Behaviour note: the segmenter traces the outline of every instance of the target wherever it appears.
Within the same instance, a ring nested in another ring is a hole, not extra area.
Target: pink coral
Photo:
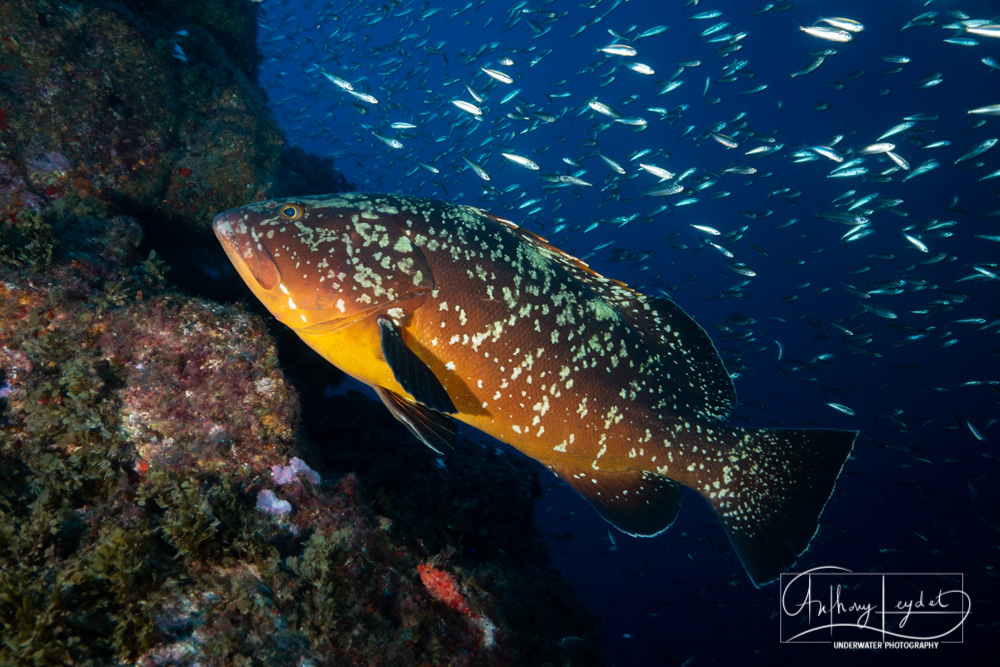
[[[295,483],[301,477],[313,484],[321,484],[321,476],[313,470],[301,459],[297,457],[292,457],[288,466],[274,465],[271,466],[271,475],[272,481],[280,485],[285,485]]]
[[[279,485],[284,485],[294,483],[297,478],[295,471],[289,466],[271,465],[271,478],[273,482]]]
[[[266,512],[273,515],[282,515],[292,511],[292,507],[289,502],[278,498],[272,490],[266,489],[259,492],[257,496],[257,507]]]

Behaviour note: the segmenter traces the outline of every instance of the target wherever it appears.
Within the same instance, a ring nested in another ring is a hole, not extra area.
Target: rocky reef
[[[0,664],[273,665],[587,665],[601,661],[597,625],[557,574],[547,568],[545,546],[530,517],[539,488],[530,464],[493,445],[465,441],[439,460],[363,394],[330,392],[337,375],[249,305],[208,229],[213,213],[260,198],[351,187],[330,161],[286,146],[256,84],[255,5],[244,0],[101,2],[0,1],[0,273]]]

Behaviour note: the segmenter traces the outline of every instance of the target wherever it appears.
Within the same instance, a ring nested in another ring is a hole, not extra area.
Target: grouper
[[[604,276],[512,222],[474,207],[412,196],[352,193],[265,201],[226,211],[214,219],[214,231],[242,279],[274,316],[329,362],[372,388],[392,414],[422,442],[437,451],[454,444],[457,419],[509,445],[541,463],[587,500],[605,520],[630,536],[652,536],[667,530],[679,513],[683,485],[705,498],[718,516],[752,582],[758,587],[777,578],[809,545],[858,433],[847,430],[744,428],[728,423],[737,402],[733,382],[708,334],[671,299],[648,296]]]

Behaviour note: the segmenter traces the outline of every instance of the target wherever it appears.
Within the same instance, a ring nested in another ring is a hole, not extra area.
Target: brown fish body
[[[447,414],[499,439],[546,465],[587,499],[609,521],[631,535],[653,535],[666,529],[678,514],[682,484],[703,495],[717,511],[755,585],[774,579],[807,546],[856,434],[850,432],[742,429],[725,424],[735,405],[735,389],[706,333],[672,301],[648,297],[602,275],[510,222],[476,209],[415,197],[353,194],[262,202],[218,215],[214,229],[241,276],[270,311],[331,363],[374,388],[390,410],[425,443],[436,448],[454,435]]]

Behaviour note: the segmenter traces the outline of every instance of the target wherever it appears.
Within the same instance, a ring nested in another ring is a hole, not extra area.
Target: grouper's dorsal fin
[[[512,233],[562,269],[606,303],[614,308],[654,355],[654,364],[649,373],[660,380],[660,393],[669,403],[663,407],[682,415],[688,414],[713,421],[728,421],[736,405],[736,392],[730,376],[717,350],[705,330],[670,299],[647,297],[619,281],[602,276],[590,268],[585,262],[554,247],[544,239],[502,218],[483,212],[486,216],[509,229]]]
[[[682,414],[688,409],[704,419],[723,421],[729,420],[737,404],[735,387],[717,349],[704,329],[675,303],[669,299],[644,297],[640,309],[625,309],[626,316],[651,350],[659,354],[660,379],[669,378],[672,382],[663,388],[673,397],[672,409]]]
[[[457,410],[451,398],[442,384],[432,371],[405,343],[397,325],[388,316],[380,315],[377,320],[379,326],[383,356],[394,377],[403,389],[428,408],[441,413],[454,414]]]
[[[634,536],[649,537],[665,531],[674,521],[679,513],[682,503],[681,487],[678,483],[650,472],[635,469],[620,471],[612,471],[584,469],[579,470],[563,465],[549,465],[547,466],[589,502],[604,519],[623,532]]]
[[[453,420],[423,406],[412,402],[401,396],[382,387],[375,387],[376,392],[383,403],[398,420],[402,423],[424,444],[439,454],[443,454],[443,449],[454,447],[457,431]]]

